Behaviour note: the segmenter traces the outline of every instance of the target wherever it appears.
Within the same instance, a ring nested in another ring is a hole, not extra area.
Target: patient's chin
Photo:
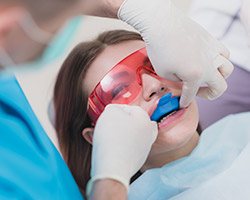
[[[158,137],[157,138],[153,146],[152,150],[161,152],[172,151],[180,148],[189,142],[192,137],[196,134],[196,130],[198,125],[198,111],[195,103],[190,108],[187,114],[183,120],[180,123],[169,130],[165,131],[159,131]]]
[[[179,133],[181,132],[177,133],[169,132],[163,135],[158,137],[156,141],[153,145],[153,147],[158,148],[156,149],[160,152],[157,153],[160,153],[177,150],[178,149],[186,145],[196,133],[195,130],[190,130],[185,132]]]

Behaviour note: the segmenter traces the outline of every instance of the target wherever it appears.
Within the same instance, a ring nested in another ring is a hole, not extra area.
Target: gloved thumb
[[[192,101],[195,97],[198,91],[200,85],[199,82],[189,81],[190,82],[186,81],[183,84],[181,97],[180,100],[180,107],[183,108],[187,107]]]

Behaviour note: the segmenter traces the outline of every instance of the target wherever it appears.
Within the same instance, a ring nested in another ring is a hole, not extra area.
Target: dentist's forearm
[[[83,14],[88,15],[98,16],[102,17],[117,18],[117,15],[118,11],[124,0],[84,0],[82,6],[82,8]]]
[[[126,200],[127,198],[127,191],[124,185],[121,183],[117,181],[109,179],[105,179],[101,180],[95,181],[93,186],[89,200]]]

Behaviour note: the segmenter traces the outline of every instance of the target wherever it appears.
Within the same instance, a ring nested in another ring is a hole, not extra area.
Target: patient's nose
[[[147,102],[156,96],[160,96],[164,93],[166,92],[167,88],[165,84],[163,82],[156,78],[148,74],[144,73],[141,77],[142,81],[142,85],[143,97]]]

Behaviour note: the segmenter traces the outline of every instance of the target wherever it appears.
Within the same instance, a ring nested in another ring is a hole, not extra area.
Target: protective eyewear
[[[142,89],[142,85],[141,74],[146,73],[158,79],[161,79],[154,70],[152,65],[149,60],[147,55],[146,48],[142,48],[126,57],[112,68],[102,79],[96,86],[90,95],[88,101],[89,103],[88,114],[94,125],[98,118],[108,104],[130,104],[134,102],[141,93]]]

